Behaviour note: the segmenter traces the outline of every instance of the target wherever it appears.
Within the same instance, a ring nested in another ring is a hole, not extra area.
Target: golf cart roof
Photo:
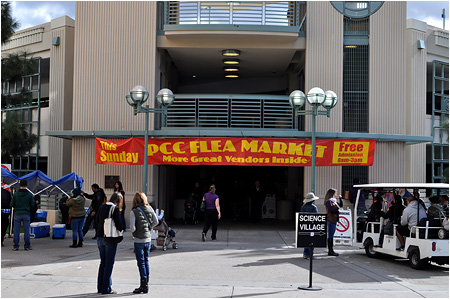
[[[376,184],[364,184],[354,185],[354,187],[362,189],[392,189],[401,188],[412,189],[416,188],[421,189],[449,189],[450,184],[436,183],[378,183]]]

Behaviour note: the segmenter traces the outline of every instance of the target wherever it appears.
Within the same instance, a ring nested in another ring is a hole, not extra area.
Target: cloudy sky
[[[20,22],[20,29],[23,29],[48,22],[52,19],[66,15],[74,19],[75,19],[75,1],[12,1],[13,17]],[[413,18],[421,20],[431,25],[442,28],[443,24],[442,16],[442,9],[446,8],[446,29],[450,28],[449,19],[449,1],[408,1],[407,10],[407,18]]]

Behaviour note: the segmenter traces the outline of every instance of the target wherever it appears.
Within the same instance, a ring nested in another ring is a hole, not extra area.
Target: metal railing
[[[177,94],[174,102],[168,109],[167,120],[166,127],[183,128],[240,128],[271,129],[295,129],[296,125],[293,110],[289,103],[288,96],[262,95],[199,95]]]
[[[170,26],[182,25],[186,26],[193,25],[211,25],[213,26],[224,25],[219,28],[226,29],[225,25],[231,25],[230,30],[243,30],[239,27],[244,25],[247,30],[251,26],[256,26],[283,27],[288,31],[294,31],[287,28],[294,29],[297,31],[305,31],[306,1],[251,1],[244,2],[230,1],[226,2],[218,1],[170,1],[165,2],[164,29],[168,29],[179,30],[179,27],[172,27]]]

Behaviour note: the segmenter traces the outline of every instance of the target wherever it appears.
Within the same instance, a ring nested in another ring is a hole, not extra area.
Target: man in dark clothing
[[[13,251],[17,251],[19,248],[20,234],[21,226],[23,223],[24,239],[24,250],[31,250],[32,248],[30,245],[30,217],[31,211],[34,206],[34,201],[33,196],[27,189],[27,180],[21,179],[19,184],[20,188],[18,192],[14,193],[12,198],[11,205],[14,209],[14,244]]]
[[[264,193],[260,185],[260,184],[259,180],[255,181],[255,185],[252,189],[251,194],[251,217],[253,222],[256,223],[260,221],[262,212],[261,211],[264,200]]]
[[[1,246],[4,247],[4,243],[3,245],[5,234],[6,236],[6,231],[9,225],[9,220],[11,212],[11,195],[10,191],[6,190],[7,189],[2,188],[1,193]]]
[[[41,202],[41,199],[39,194],[36,194],[34,197],[34,202],[35,204],[31,211],[31,215],[30,220],[31,223],[35,222],[36,214]]]
[[[92,221],[94,221],[95,236],[91,239],[96,239],[97,237],[97,221],[96,212],[97,214],[99,207],[104,203],[102,202],[106,201],[106,196],[104,190],[100,188],[98,184],[93,184],[91,187],[93,192],[94,192],[92,195],[85,193],[82,194],[87,198],[92,200],[91,203],[89,210],[89,214],[87,218],[86,217],[86,222],[83,229],[83,235],[85,236],[89,230]]]

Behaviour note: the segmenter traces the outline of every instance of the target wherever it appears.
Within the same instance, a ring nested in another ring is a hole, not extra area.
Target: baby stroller
[[[154,230],[157,230],[157,238],[156,240],[157,246],[162,246],[162,250],[166,251],[168,247],[172,242],[172,248],[177,250],[178,246],[174,239],[175,235],[175,233],[166,223],[163,218],[158,225],[158,226],[154,227]]]
[[[187,200],[184,203],[184,224],[187,224],[188,222],[193,224],[197,224],[198,222],[196,215],[197,209],[197,203],[193,200],[192,196],[189,196]]]

